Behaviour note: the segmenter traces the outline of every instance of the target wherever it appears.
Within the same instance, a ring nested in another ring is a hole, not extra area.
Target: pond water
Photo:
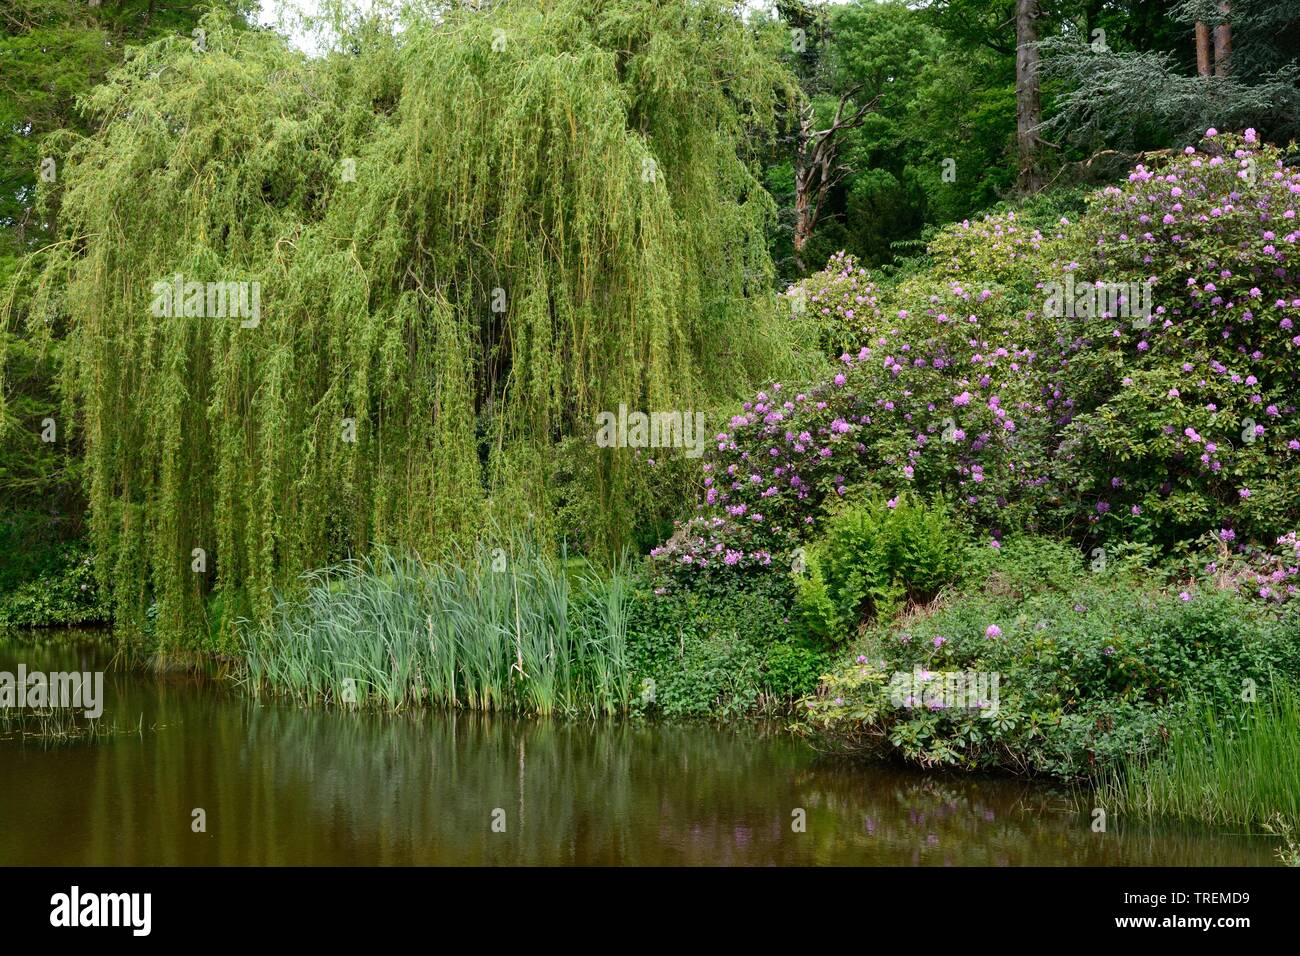
[[[0,731],[0,864],[151,865],[230,864],[962,865],[1268,865],[1276,862],[1270,840],[1186,827],[1143,827],[1112,820],[1106,834],[1092,833],[1088,816],[1071,811],[1066,794],[1026,781],[922,773],[820,757],[777,725],[726,727],[625,722],[596,724],[426,713],[392,716],[306,709],[248,700],[225,681],[108,668],[103,723],[117,725],[110,735],[57,742]],[[0,638],[0,672],[103,670],[112,656],[104,642]],[[206,817],[206,832],[194,832],[195,809]],[[807,826],[794,832],[800,809]]]

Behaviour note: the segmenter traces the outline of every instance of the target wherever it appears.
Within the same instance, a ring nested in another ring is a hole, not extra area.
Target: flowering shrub
[[[1041,271],[1044,260],[1066,234],[1064,229],[1071,224],[1065,218],[1047,235],[1041,228],[1026,224],[1016,212],[990,215],[976,221],[966,220],[940,232],[930,244],[928,252],[936,265],[936,273],[944,277],[968,281],[973,276],[979,276],[984,281],[1022,287],[1029,277]]]
[[[112,610],[97,584],[92,557],[86,548],[80,544],[62,545],[52,567],[35,579],[22,584],[0,598],[0,629],[15,627],[71,626],[108,622],[112,620]]]
[[[808,317],[818,330],[818,346],[830,354],[836,354],[860,342],[878,327],[881,317],[879,304],[880,290],[851,254],[840,252],[832,256],[825,269],[788,288],[784,297],[792,315]]]
[[[1054,423],[1031,371],[1038,360],[1041,334],[1003,307],[999,292],[952,282],[879,326],[857,352],[840,355],[837,371],[826,381],[793,395],[778,382],[746,403],[714,439],[713,450],[703,463],[705,496],[695,516],[681,524],[671,540],[651,553],[680,568],[741,567],[788,559],[792,548],[817,528],[826,498],[844,496],[856,484],[868,493],[912,490],[926,497],[947,492],[956,509],[994,530],[1030,519],[1050,470],[1049,441]]]
[[[1218,552],[1216,559],[1205,566],[1203,576],[1206,582],[1220,589],[1231,588],[1252,599],[1273,604],[1285,604],[1300,594],[1300,537],[1294,531],[1278,537],[1273,547],[1247,547],[1244,552],[1232,550],[1227,542],[1220,538],[1216,541]]]
[[[1211,129],[1204,142],[1157,171],[1138,165],[1125,184],[1101,191],[1088,217],[1089,248],[1067,266],[1085,277],[1155,282],[1150,327],[1105,313],[1081,319],[1060,359],[1065,389],[1076,404],[1060,440],[1058,489],[1074,497],[1077,510],[1109,537],[1170,542],[1190,539],[1209,529],[1228,529],[1238,539],[1275,536],[1279,527],[1294,526],[1300,468],[1296,358],[1300,345],[1300,283],[1292,261],[1299,232],[1300,174],[1285,167],[1277,149],[1261,147],[1249,129],[1243,138],[1216,135]]]
[[[1159,589],[1117,565],[1096,572],[1086,569],[1078,552],[1064,543],[1021,538],[990,559],[987,576],[942,608],[875,628],[865,635],[855,662],[840,667],[806,705],[802,729],[830,749],[898,756],[918,764],[1040,772],[1066,777],[1086,775],[1119,758],[1154,751],[1190,696],[1220,707],[1238,703],[1246,680],[1263,689],[1271,678],[1300,678],[1300,649],[1295,640],[1296,617],[1278,619],[1229,590],[1196,587],[1194,595]],[[899,673],[910,675],[925,689],[953,673],[998,676],[981,684],[979,707],[961,706],[924,692],[899,700],[888,691]]]
[[[844,256],[803,288],[836,328],[862,327],[856,348],[844,352],[826,381],[804,390],[773,385],[742,405],[703,463],[705,498],[665,545],[651,552],[679,573],[785,563],[798,543],[814,533],[832,501],[859,485],[865,493],[946,495],[957,514],[987,528],[991,547],[1011,528],[1060,533],[1091,544],[1144,542],[1175,549],[1212,530],[1242,545],[1300,524],[1300,436],[1294,355],[1300,347],[1300,288],[1287,261],[1299,235],[1300,174],[1287,170],[1277,149],[1211,132],[1199,149],[1192,147],[1157,171],[1139,165],[1124,184],[1103,189],[1078,223],[1062,221],[1051,235],[1018,224],[1012,213],[948,228],[930,245],[934,268],[885,291],[875,286]],[[1048,286],[1070,275],[1080,283],[1154,283],[1151,319],[1118,316],[1110,304],[1063,319],[1047,315]]]

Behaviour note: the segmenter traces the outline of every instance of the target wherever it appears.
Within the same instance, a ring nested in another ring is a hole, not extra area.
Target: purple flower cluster
[[[1227,583],[1251,598],[1272,603],[1285,603],[1295,598],[1300,592],[1300,537],[1293,531],[1277,538],[1274,547],[1249,549],[1234,562],[1228,561],[1216,562],[1207,568],[1207,573],[1220,576],[1220,584]]]
[[[1109,520],[1126,536],[1190,536],[1223,525],[1262,539],[1294,524],[1300,445],[1295,358],[1300,345],[1300,277],[1293,262],[1300,233],[1300,174],[1284,166],[1277,150],[1263,147],[1250,129],[1243,138],[1208,132],[1205,141],[1159,169],[1137,166],[1124,185],[1104,188],[1089,215],[1089,251],[1082,266],[1088,273],[1126,281],[1154,282],[1152,314],[1144,325],[1103,314],[1081,323],[1073,348],[1061,350],[1060,362],[1074,367],[1073,390],[1081,402],[1061,448],[1079,457],[1080,496],[1095,495],[1099,521],[1105,493]]]
[[[1033,423],[1049,420],[1049,405],[1039,399],[1026,372],[1036,360],[1035,350],[981,334],[981,317],[996,308],[996,297],[953,285],[921,306],[912,321],[885,322],[869,330],[869,342],[838,358],[839,371],[814,388],[792,392],[778,383],[755,395],[714,439],[712,455],[703,464],[704,495],[693,518],[680,524],[672,538],[651,554],[685,568],[770,563],[778,555],[786,556],[817,527],[827,497],[842,497],[850,486],[868,484],[893,494],[902,489],[949,490],[961,495],[962,508],[995,519],[1012,497],[1022,499],[1045,481],[1046,467]],[[953,313],[975,321],[950,322]]]
[[[1291,262],[1299,236],[1300,174],[1283,166],[1278,151],[1247,138],[1216,135],[1158,169],[1139,165],[1124,184],[1102,190],[1079,223],[1060,222],[1049,236],[1006,215],[950,227],[931,244],[934,269],[883,292],[844,254],[786,296],[804,297],[811,311],[856,337],[821,384],[802,390],[773,385],[742,405],[702,463],[705,493],[695,512],[655,554],[680,568],[741,567],[790,561],[795,548],[816,531],[826,505],[855,488],[889,497],[907,488],[923,495],[939,494],[998,538],[1003,527],[1024,527],[1093,538],[1187,541],[1218,528],[1258,539],[1300,524],[1300,436],[1295,355],[1300,346],[1300,283]],[[1155,282],[1150,320],[1138,323],[1106,312],[1066,320],[1043,315],[1042,287],[1072,271],[1083,281]]]
[[[869,279],[867,271],[859,266],[853,256],[842,251],[833,255],[824,270],[787,289],[785,298],[793,315],[802,315],[812,320],[821,331],[819,346],[838,351],[863,338],[864,331],[876,327],[881,317],[879,287]]]

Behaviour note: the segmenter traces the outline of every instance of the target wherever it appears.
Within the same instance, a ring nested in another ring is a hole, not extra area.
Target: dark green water
[[[705,726],[544,722],[424,713],[401,717],[318,711],[247,701],[222,682],[109,670],[103,722],[143,730],[59,743],[0,734],[0,864],[150,865],[155,864],[460,864],[1265,865],[1276,863],[1270,841],[1188,828],[1141,828],[1113,820],[1106,834],[1091,833],[1088,817],[1070,812],[1063,794],[1019,781],[929,775],[819,758],[776,726],[721,729]],[[102,667],[108,656],[101,645],[0,641],[0,670],[88,670]],[[194,809],[206,810],[206,833],[192,832]],[[806,832],[792,832],[793,812],[806,811]],[[494,811],[506,832],[493,832]]]

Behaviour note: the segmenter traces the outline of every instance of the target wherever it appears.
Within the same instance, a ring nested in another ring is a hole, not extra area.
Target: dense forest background
[[[796,1],[775,3],[781,26],[772,25],[774,49],[785,39],[783,25],[806,31],[804,50],[782,54],[800,78],[806,124],[792,120],[783,155],[772,156],[766,180],[782,211],[773,251],[783,276],[797,278],[842,248],[867,266],[890,266],[922,247],[926,231],[1027,194],[1055,193],[1060,203],[1125,171],[1140,154],[1180,145],[1217,123],[1222,128],[1256,127],[1268,141],[1287,142],[1296,135],[1300,91],[1295,70],[1300,51],[1300,3],[1259,0],[1218,4],[1204,0],[1150,0],[1067,2],[944,0],[913,4],[868,2],[813,4]],[[822,138],[833,143],[832,175],[799,266],[793,249],[798,225],[796,183],[800,162]],[[1212,32],[1222,26],[1230,42],[1231,62],[1214,63]],[[1033,43],[1039,68],[1030,74],[1016,56]]]

